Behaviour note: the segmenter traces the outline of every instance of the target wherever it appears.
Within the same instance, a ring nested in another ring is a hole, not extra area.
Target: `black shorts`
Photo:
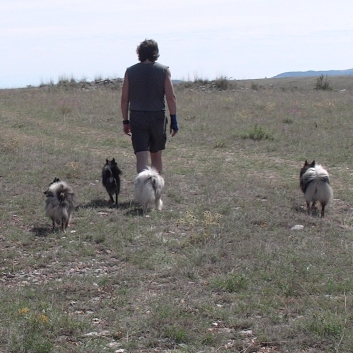
[[[167,120],[165,113],[165,111],[158,111],[154,112],[146,111],[130,111],[130,128],[132,136],[132,142],[133,148],[135,153],[143,151],[150,151],[151,153],[155,153],[161,150],[165,149],[166,142],[167,136],[166,132]]]

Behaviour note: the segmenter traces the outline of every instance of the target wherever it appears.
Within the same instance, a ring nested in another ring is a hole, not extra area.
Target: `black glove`
[[[175,131],[179,130],[178,126],[177,115],[175,114],[170,114],[171,121],[170,124],[170,128]]]

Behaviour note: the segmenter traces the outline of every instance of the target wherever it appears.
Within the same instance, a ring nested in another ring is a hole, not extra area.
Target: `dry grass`
[[[181,132],[169,140],[164,156],[166,186],[164,196],[165,209],[143,218],[132,202],[135,165],[129,137],[123,135],[119,106],[120,90],[88,91],[50,87],[0,90],[0,251],[1,297],[0,352],[263,352],[350,352],[353,344],[352,203],[352,81],[344,78],[329,78],[333,91],[314,91],[316,79],[282,79],[231,82],[225,91],[191,84],[176,86]],[[305,215],[305,203],[298,184],[299,170],[305,159],[314,159],[329,170],[335,198],[324,219]],[[67,234],[53,233],[44,212],[44,190],[55,176],[73,185],[79,204]],[[100,181],[101,169],[106,159],[114,157],[123,171],[119,210],[109,208],[108,197]],[[290,230],[295,225],[304,225],[303,230]]]

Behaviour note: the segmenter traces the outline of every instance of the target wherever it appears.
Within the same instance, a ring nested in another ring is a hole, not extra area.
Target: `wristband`
[[[170,125],[171,129],[175,131],[179,130],[178,126],[177,115],[175,114],[170,114],[171,121]]]
[[[126,125],[130,124],[129,120],[125,119],[127,120],[123,120],[122,122],[125,126]]]

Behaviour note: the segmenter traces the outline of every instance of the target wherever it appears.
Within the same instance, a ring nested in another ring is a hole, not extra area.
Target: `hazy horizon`
[[[240,0],[196,0],[192,2],[184,0],[171,4],[156,0],[147,3],[140,0],[135,0],[122,4],[109,0],[96,1],[68,0],[44,2],[37,0],[4,0],[0,17],[0,43],[2,50],[0,73],[0,88],[13,88],[50,82],[57,82],[60,77],[93,80],[97,77],[108,78],[124,77],[125,68],[137,62],[136,47],[144,38],[153,38],[158,42],[161,56],[158,61],[170,67],[173,80],[213,79],[222,76],[234,79],[254,79],[269,78],[284,72],[305,71],[346,70],[352,68],[351,53],[353,38],[353,25],[350,15],[353,11],[353,2],[346,0],[337,0],[334,5],[326,0],[320,2],[270,0],[265,3],[259,0],[245,2]]]

